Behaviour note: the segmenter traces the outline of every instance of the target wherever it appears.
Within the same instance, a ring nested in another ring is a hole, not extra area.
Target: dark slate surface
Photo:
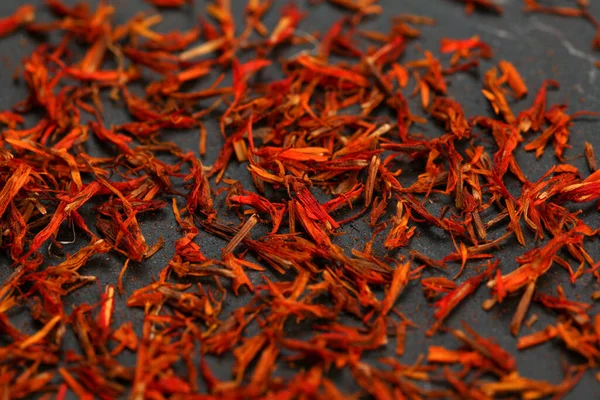
[[[530,95],[513,107],[517,112],[530,104],[542,81],[547,78],[557,79],[563,87],[549,94],[549,103],[567,103],[571,112],[582,110],[600,110],[600,70],[593,65],[600,53],[590,50],[594,31],[585,21],[542,15],[522,14],[522,2],[517,0],[498,1],[506,8],[502,18],[485,12],[466,17],[461,3],[448,0],[380,0],[385,12],[381,17],[365,22],[364,28],[387,31],[390,17],[402,13],[426,15],[436,19],[437,25],[423,28],[423,37],[410,45],[405,60],[417,57],[422,48],[437,52],[441,37],[465,38],[476,34],[494,47],[496,60],[506,59],[514,63],[528,84]],[[516,341],[507,330],[518,300],[510,299],[490,312],[481,310],[481,302],[489,295],[483,287],[446,322],[456,328],[463,319],[483,335],[493,337],[504,347],[515,353],[522,376],[556,382],[562,379],[561,363],[565,360],[576,363],[585,361],[565,352],[562,345],[550,343],[522,352],[516,352]],[[154,243],[162,234],[167,244],[158,254],[143,263],[130,265],[123,284],[128,292],[151,282],[172,256],[174,242],[181,234],[168,206],[163,211],[143,217],[142,228],[149,244]],[[456,340],[443,333],[427,341],[422,334],[433,322],[432,311],[424,297],[417,281],[401,297],[399,308],[423,328],[408,333],[406,352],[401,361],[410,364],[432,344],[441,344],[453,348],[459,347]],[[26,94],[24,83],[14,85],[13,78],[15,68],[22,68],[21,59],[31,52],[36,44],[36,40],[20,33],[0,40],[0,109],[7,109]],[[106,284],[115,283],[124,260],[113,254],[94,258],[83,270],[85,274],[99,276],[99,284],[86,286],[67,297],[67,307],[85,302],[92,303],[99,300],[102,289]],[[492,65],[484,62],[479,75],[459,74],[450,78],[449,94],[460,102],[468,116],[490,114],[489,106],[480,94],[482,74]],[[590,119],[578,121],[573,128],[565,160],[587,173],[588,169],[583,156],[583,144],[586,139],[600,151],[600,121]],[[539,291],[553,294],[559,281],[570,298],[588,301],[590,293],[599,287],[587,276],[574,285],[569,284],[567,273],[555,266],[539,284]],[[435,258],[440,258],[452,251],[451,241],[437,230],[421,227],[409,246]],[[204,11],[206,1],[198,1],[182,11],[164,11],[165,20],[156,28],[160,31],[191,28]],[[310,8],[304,0],[301,6],[311,9],[310,17],[302,22],[301,29],[306,32],[323,31],[344,14],[328,4]],[[540,160],[520,149],[517,158],[525,173],[532,180],[539,178],[556,160],[550,148]],[[343,227],[345,234],[337,237],[336,242],[345,248],[362,247],[372,234],[364,219]],[[112,0],[117,7],[116,22],[122,22],[139,11],[151,13],[154,8],[139,0]],[[568,397],[574,399],[600,398],[600,387],[590,372]],[[162,138],[194,151],[198,148],[198,132],[164,132]],[[503,272],[515,267],[514,258],[527,251],[512,240],[498,252]],[[221,144],[221,138],[215,121],[207,121],[209,152],[203,161],[207,166],[213,163]],[[141,312],[125,307],[125,297],[119,297],[115,314],[116,326],[127,320],[140,321]],[[224,242],[201,232],[198,242],[208,256],[218,257]],[[531,329],[524,327],[521,334],[529,334],[555,321],[555,317],[534,304],[528,314],[538,314],[539,320]],[[107,103],[105,113],[107,126],[129,120],[126,111]],[[248,188],[252,187],[246,167],[233,162],[226,175],[239,180]],[[231,359],[211,359],[211,363],[219,378],[230,379]],[[335,371],[332,376],[347,393],[356,389],[348,372]],[[34,329],[26,314],[17,309],[10,313],[11,319],[26,332]],[[400,180],[409,185],[419,172],[420,165],[405,163]],[[582,205],[587,222],[596,229],[599,224],[599,216],[594,204]],[[249,298],[229,295],[223,317]],[[3,250],[0,254],[0,281],[10,273],[8,256]],[[1,1],[0,15],[8,15],[24,1]],[[276,0],[275,8],[266,17],[266,26],[273,27],[278,18],[278,8],[285,3]],[[432,135],[439,134],[438,127],[431,123],[414,129]],[[90,142],[87,149],[92,154],[102,154],[106,149],[100,143]],[[394,339],[388,348],[371,353],[372,360],[393,352]],[[600,250],[596,241],[587,247],[594,259],[600,259]],[[244,1],[232,0],[237,16],[242,15]],[[136,359],[130,354],[122,357],[124,364],[134,365]],[[281,366],[276,373],[288,377],[293,371]],[[63,229],[60,236],[67,241],[72,235],[69,229]],[[600,2],[593,2],[592,12],[600,16]],[[386,253],[379,243],[373,249],[378,256]],[[77,243],[64,247],[72,254],[78,247]],[[280,51],[282,56],[292,54],[298,49]],[[66,346],[78,346],[72,336]],[[94,211],[88,209],[83,212],[91,219]],[[60,259],[51,257],[48,262],[55,265]],[[253,282],[259,282],[259,275],[252,275]],[[224,205],[222,196],[217,199],[217,204]],[[535,245],[530,235],[527,243]],[[401,249],[400,254],[406,254],[409,249]],[[504,227],[495,232],[500,236]],[[40,11],[41,18],[49,17]],[[414,101],[412,109],[419,109]]]

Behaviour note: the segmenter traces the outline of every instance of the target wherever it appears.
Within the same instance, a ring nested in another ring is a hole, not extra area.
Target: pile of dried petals
[[[458,398],[488,399],[510,395],[528,399],[562,396],[600,362],[600,316],[585,302],[568,299],[559,285],[557,295],[537,291],[536,282],[551,270],[564,267],[574,284],[585,274],[600,279],[600,263],[589,254],[589,244],[597,234],[570,205],[600,200],[600,175],[591,143],[584,148],[591,173],[562,162],[575,118],[590,112],[568,112],[566,105],[547,105],[547,91],[560,85],[547,79],[524,112],[514,113],[511,99],[522,101],[530,90],[513,64],[501,59],[483,75],[481,96],[489,102],[493,115],[467,117],[460,104],[449,95],[448,79],[455,74],[479,69],[482,59],[492,59],[494,49],[478,37],[442,40],[439,50],[424,50],[420,59],[403,60],[406,48],[431,18],[404,14],[394,18],[389,33],[361,29],[361,22],[384,12],[376,0],[328,0],[348,15],[321,33],[309,34],[297,28],[309,13],[291,3],[283,7],[276,27],[262,23],[273,1],[247,0],[243,23],[232,18],[231,0],[212,0],[196,29],[161,33],[154,29],[162,15],[138,15],[120,24],[113,21],[115,7],[103,1],[96,7],[45,0],[55,18],[50,22],[37,21],[34,7],[25,5],[0,21],[1,36],[20,30],[47,39],[24,60],[22,73],[29,95],[0,116],[0,246],[12,265],[0,289],[0,386],[5,399],[37,394],[63,399],[71,392],[82,398],[221,398],[342,399],[352,395],[332,377],[334,370],[348,370],[362,394],[379,399]],[[513,354],[465,324],[458,330],[447,327],[448,318],[476,291],[488,285],[491,298],[482,305],[487,310],[513,296],[520,298],[509,331],[518,337],[533,301],[558,316],[555,324],[517,338],[520,351],[551,340],[582,356],[584,362],[566,367],[562,383],[533,380],[519,374]],[[118,279],[103,288],[95,303],[66,307],[65,300],[73,292],[100,279],[84,274],[91,259],[108,252],[124,263]],[[427,356],[410,365],[400,363],[407,335],[452,335],[457,347],[430,346]],[[425,224],[443,233],[457,250],[438,260],[409,248]],[[144,214],[173,213],[180,237],[173,243],[161,239],[149,244],[142,232]],[[144,286],[127,281],[127,267],[168,249],[173,255],[151,284]],[[559,162],[536,181],[530,181],[514,156],[520,147],[539,156],[551,145]],[[400,296],[419,287],[433,303],[433,326],[416,326]],[[336,238],[357,218],[365,218],[374,231],[362,250],[340,247]],[[526,10],[585,18],[597,26],[584,1],[574,8],[545,6],[526,0]],[[496,257],[497,248],[513,241],[527,246],[526,232],[538,242],[513,262]],[[175,129],[198,133],[198,152],[178,147],[168,138]],[[141,318],[116,325],[115,307],[121,297]],[[104,118],[106,103],[128,110],[131,120],[117,125]],[[206,233],[226,241],[219,256],[208,256],[200,239]],[[414,183],[401,184],[400,161],[424,166]],[[230,376],[218,377],[209,360],[215,355],[234,360]],[[203,165],[208,139],[224,139],[214,165]],[[478,9],[501,13],[502,9],[491,0],[463,0],[470,12]],[[441,126],[439,136],[426,139],[411,127],[429,122]],[[387,345],[394,336],[396,355],[370,362],[366,357]],[[412,112],[404,92],[412,85],[427,119]],[[227,173],[229,164],[245,165],[251,180],[233,180]],[[188,9],[190,0],[147,0],[155,6]],[[77,252],[66,254],[69,244],[58,237],[71,230],[77,237]],[[426,207],[432,198],[450,200],[439,214]],[[248,299],[227,314],[227,295]],[[34,321],[29,328],[15,322],[15,315],[25,313]],[[298,49],[293,57],[279,58],[275,49]],[[89,151],[101,141],[105,155],[95,157]],[[521,188],[516,196],[505,181],[508,176]],[[134,355],[135,366],[122,363],[122,354]],[[220,132],[205,128],[208,120],[218,121]],[[283,366],[294,372],[285,378],[276,374]],[[274,69],[282,75],[275,80],[264,71]],[[373,250],[382,242],[385,255]],[[496,145],[484,147],[486,136]],[[133,292],[125,296],[124,281]]]

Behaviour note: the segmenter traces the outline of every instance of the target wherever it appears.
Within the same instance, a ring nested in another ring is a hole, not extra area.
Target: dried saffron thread
[[[37,19],[38,10],[26,4],[0,20],[0,37],[22,30],[48,40],[25,57],[21,74],[29,94],[9,111],[0,111],[0,246],[13,265],[0,289],[0,387],[5,396],[17,398],[42,394],[65,398],[72,392],[81,398],[300,398],[333,399],[370,396],[374,398],[561,398],[589,371],[597,373],[600,357],[600,317],[588,303],[570,298],[559,284],[554,295],[537,283],[560,274],[577,286],[585,274],[600,280],[600,266],[592,247],[599,232],[585,222],[591,211],[574,212],[569,204],[600,201],[600,177],[592,144],[585,142],[584,153],[591,174],[565,163],[572,156],[570,132],[578,117],[597,114],[550,103],[547,89],[558,89],[558,82],[547,80],[537,87],[508,60],[498,60],[490,70],[481,70],[481,61],[493,59],[494,48],[477,36],[443,38],[438,49],[424,49],[410,60],[406,51],[414,39],[436,28],[430,17],[404,14],[392,18],[389,32],[363,29],[365,20],[388,12],[377,0],[327,0],[345,16],[321,32],[305,32],[301,27],[316,11],[285,3],[273,25],[263,21],[275,1],[247,0],[241,18],[233,17],[241,3],[228,0],[211,0],[192,29],[161,32],[158,24],[170,14],[140,13],[126,20],[110,2],[66,4],[59,0],[47,0],[44,7],[54,16],[49,23]],[[486,311],[516,295],[521,298],[505,331],[516,336],[513,348],[504,348],[466,323],[454,328],[468,306],[487,290],[492,297],[482,304]],[[512,353],[550,341],[583,358],[579,365],[565,365],[562,383],[529,379]],[[471,116],[453,96],[453,75],[481,71],[481,91],[462,93],[490,105],[492,113]],[[586,1],[559,8],[526,0],[526,11],[581,18],[600,28]],[[534,183],[517,160],[524,150],[539,158],[552,145],[557,162]],[[108,253],[122,266],[114,285],[105,274],[87,275],[93,259]],[[176,228],[150,242],[146,217],[169,210]],[[420,336],[449,335],[449,347],[432,346],[411,364],[405,364]],[[448,255],[420,247],[427,231],[434,230],[455,247]],[[459,0],[469,12],[508,13],[492,0]],[[197,154],[170,141],[172,129],[198,134]],[[198,7],[189,0],[146,0],[155,7],[194,11]],[[129,112],[130,120],[116,124],[104,117],[107,100]],[[525,321],[529,308],[558,316],[531,332],[537,313]],[[433,304],[414,313],[410,298],[420,289]],[[352,394],[334,376],[341,370],[350,374],[360,389]],[[358,226],[367,239],[359,246],[340,245]],[[73,302],[68,296],[85,288],[96,296],[91,304]],[[214,356],[234,362],[229,376],[216,372]],[[129,278],[148,269],[151,263],[160,263],[160,271],[145,281]],[[206,234],[227,242],[219,254],[211,254]],[[426,137],[418,133],[423,123],[438,124],[438,136]],[[30,333],[14,316],[20,312],[33,320]],[[503,246],[520,252],[514,263],[501,255]],[[244,166],[245,180],[228,167],[237,163]],[[102,156],[90,151],[95,142],[103,142]],[[365,232],[359,220],[364,216],[372,232]],[[237,229],[228,222],[236,218],[245,222]],[[274,80],[267,70],[277,69],[282,77]],[[513,101],[527,105],[518,115]],[[67,224],[75,240],[62,236]],[[284,47],[295,56],[281,59]],[[293,373],[278,377],[283,366]],[[427,118],[411,109],[416,103]]]

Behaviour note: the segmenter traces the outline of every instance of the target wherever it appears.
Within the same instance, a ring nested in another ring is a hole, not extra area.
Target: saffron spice
[[[560,84],[553,80],[534,82],[516,60],[496,59],[493,46],[478,35],[442,38],[432,49],[414,41],[436,29],[434,18],[409,13],[390,17],[384,4],[376,0],[316,0],[306,7],[267,0],[209,0],[203,10],[192,0],[146,0],[143,9],[126,19],[110,1],[74,4],[48,0],[37,9],[27,4],[0,19],[0,36],[35,35],[35,49],[26,56],[19,74],[28,94],[0,113],[0,248],[7,263],[0,291],[0,390],[4,397],[175,399],[289,399],[562,398],[586,375],[600,377],[600,317],[592,304],[571,295],[565,284],[548,285],[557,275],[580,290],[599,280],[597,206],[600,196],[600,176],[591,139],[577,150],[571,133],[581,117],[594,121],[598,113],[551,101]],[[558,383],[529,378],[516,354],[548,342],[579,356],[577,360],[561,357],[565,377]],[[525,0],[525,11],[581,19],[600,29],[587,1],[558,6]],[[502,18],[509,13],[494,0],[434,0],[475,14],[470,18]],[[344,15],[318,32],[305,29],[306,22],[326,7]],[[192,14],[191,29],[163,32],[158,24],[172,16]],[[502,335],[475,331],[476,322],[506,321]],[[555,162],[534,179],[529,166],[545,154]],[[478,89],[456,93],[456,75],[476,84]],[[388,31],[365,29],[376,18],[390,18]],[[472,104],[480,102],[490,111],[472,115]],[[569,163],[584,156],[588,167],[581,170]],[[188,135],[194,146],[177,145],[180,135]],[[89,304],[81,301],[81,293],[93,294]],[[114,119],[114,108],[121,108],[123,118]],[[427,123],[436,134],[421,134]],[[472,304],[478,315],[463,313]],[[584,297],[599,300],[599,290]],[[519,255],[506,258],[506,247]]]

